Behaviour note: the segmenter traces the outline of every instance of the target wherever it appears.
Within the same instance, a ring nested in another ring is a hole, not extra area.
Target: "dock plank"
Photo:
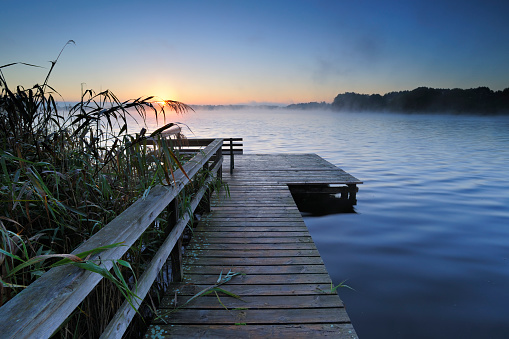
[[[319,307],[313,309],[312,317],[310,317],[310,311],[305,309],[274,309],[270,308],[241,310],[237,309],[232,309],[228,311],[224,309],[182,309],[172,313],[161,313],[160,317],[152,323],[161,325],[174,324],[242,324],[299,324],[306,323],[319,324],[346,323],[350,322],[347,314],[344,308]]]
[[[199,249],[197,250],[186,251],[184,256],[187,257],[199,256],[202,257],[232,257],[236,258],[241,257],[255,257],[259,258],[268,257],[296,257],[303,256],[310,257],[315,256],[319,257],[320,256],[319,252],[315,249],[298,250],[288,249],[272,249],[268,250],[248,249],[225,250],[221,249],[217,250],[207,249]]]
[[[148,333],[149,337],[158,338],[170,337],[173,338],[225,338],[225,334],[228,333],[226,337],[237,338],[268,338],[275,339],[300,338],[318,338],[324,337],[347,338],[356,338],[355,332],[352,325],[348,323],[342,324],[307,324],[291,325],[287,324],[281,325],[212,325],[208,326],[196,325],[185,325],[159,326],[157,325],[150,328]]]
[[[232,174],[227,171],[228,163],[224,163],[223,179],[228,185],[228,195],[223,191],[216,192],[211,199],[212,213],[203,216],[193,232],[193,238],[183,254],[184,275],[183,282],[171,284],[170,290],[159,306],[158,317],[151,323],[146,338],[177,337],[187,338],[244,337],[268,337],[275,338],[331,336],[341,338],[356,338],[356,334],[342,302],[337,294],[331,290],[331,279],[320,256],[289,190],[288,184],[334,185],[339,184],[353,185],[360,184],[359,180],[314,154],[297,155],[293,154],[277,155],[243,155],[235,157],[235,169]],[[198,293],[214,285],[219,277],[230,271],[242,273],[221,286],[224,290],[239,296],[240,300],[220,292],[193,299],[189,304],[184,304]]]
[[[250,270],[245,270],[244,275],[236,277],[228,283],[228,286],[235,284],[246,285],[271,284],[309,284],[313,283],[322,284],[330,284],[331,280],[328,274],[310,274],[306,273],[292,274],[274,274],[275,270],[273,270],[271,274],[259,275],[251,274]],[[219,276],[220,271],[213,274],[188,274],[184,276],[184,283],[208,284],[212,285],[216,283]],[[258,264],[267,266],[263,263],[263,260],[258,261]],[[271,265],[275,267],[277,265]]]
[[[184,273],[195,274],[201,273],[204,274],[216,274],[221,271],[227,269],[236,272],[250,272],[250,274],[274,274],[274,270],[280,274],[289,274],[312,273],[328,273],[323,265],[307,265],[286,265],[258,266],[238,265],[227,267],[216,265],[189,265],[184,267]]]
[[[266,250],[289,249],[316,249],[315,243],[309,242],[307,243],[280,243],[274,244],[252,243],[247,244],[227,243],[213,243],[207,244],[207,249],[227,249],[231,250],[242,249],[253,249]],[[191,243],[187,249],[189,251],[195,249],[203,249],[202,245],[195,242]]]
[[[201,258],[195,257],[188,257],[185,264],[194,265],[215,265],[222,266],[226,268],[236,265],[268,265],[272,266],[281,265],[316,265],[323,264],[322,257],[266,257],[261,260],[260,258],[244,257],[231,258],[229,257],[205,257]],[[216,280],[220,276],[221,271],[217,271]]]
[[[298,295],[291,298],[287,296],[272,295],[264,296],[244,296],[240,299],[233,298],[226,296],[222,298],[223,304],[229,308],[243,308],[248,309],[271,308],[275,309],[294,308],[303,308],[307,309],[311,307],[336,307],[341,301],[336,294],[324,295]],[[225,307],[219,303],[215,295],[209,295],[198,299],[194,302],[189,304],[186,308],[190,309],[201,308],[207,308],[222,309]],[[172,308],[176,298],[168,296],[161,301],[161,307],[168,309]],[[178,303],[185,303],[193,296],[178,296]]]
[[[313,284],[276,284],[270,285],[266,284],[252,285],[232,285],[228,284],[224,285],[224,289],[239,296],[272,296],[276,295],[283,296],[314,295],[330,294],[330,284],[325,284],[315,283]],[[172,286],[172,292],[168,294],[172,298],[177,291],[178,296],[185,295],[192,296],[209,287],[211,285],[189,284],[174,283]],[[180,306],[183,303],[179,302]]]

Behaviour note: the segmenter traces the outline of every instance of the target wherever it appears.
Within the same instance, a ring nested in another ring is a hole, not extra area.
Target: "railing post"
[[[210,187],[208,187],[205,194],[204,195],[200,204],[201,211],[205,213],[209,213],[211,210],[211,200],[210,202],[211,196],[211,191]],[[212,174],[209,172],[210,168],[209,163],[208,163],[204,165],[205,172],[206,171],[207,172],[207,176],[209,176]],[[213,162],[216,163],[216,161]]]
[[[221,160],[223,156],[222,151],[222,144],[218,149],[215,156],[215,160],[214,163],[216,163],[220,161],[220,158]],[[218,171],[217,174],[217,178],[221,180],[222,180],[222,166],[221,166]]]
[[[233,142],[233,138],[230,138],[230,174],[234,173],[233,172],[234,166],[234,159]]]
[[[170,259],[172,275],[172,280],[176,282],[183,280],[182,255],[182,236],[180,236],[172,251],[171,250]],[[179,210],[178,197],[175,197],[170,203],[167,208],[168,212],[168,226],[166,229],[166,236],[168,236],[171,231],[175,226],[179,219]]]

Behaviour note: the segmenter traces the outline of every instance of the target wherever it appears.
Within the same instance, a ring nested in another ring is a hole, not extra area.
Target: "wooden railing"
[[[171,185],[153,187],[147,196],[138,200],[117,217],[75,250],[72,254],[78,254],[103,246],[122,242],[124,246],[118,246],[101,252],[87,259],[97,261],[99,254],[103,259],[101,265],[108,269],[112,269],[112,260],[119,260],[166,207],[172,209],[173,227],[166,239],[142,275],[138,279],[137,288],[134,292],[140,299],[133,300],[134,307],[138,308],[152,285],[158,273],[170,255],[178,260],[172,260],[172,272],[182,275],[181,250],[182,233],[191,217],[188,213],[176,219],[178,208],[177,197],[189,181],[203,168],[207,168],[209,174],[205,182],[194,196],[189,208],[194,212],[204,195],[209,195],[209,184],[222,174],[222,158],[223,139],[209,139],[210,143],[183,166],[187,177],[181,170],[175,171],[175,182]],[[0,338],[45,338],[50,337],[102,279],[100,275],[72,265],[54,267],[0,308]],[[136,312],[126,300],[101,336],[107,338],[121,338]]]
[[[239,155],[243,154],[243,138],[223,138],[223,145],[222,149],[223,155],[230,155],[230,173],[233,173],[234,165],[234,155]],[[209,144],[213,139],[202,138],[198,139],[184,139],[173,146],[180,150],[180,152],[187,153],[189,152],[194,153],[198,152],[203,147]]]

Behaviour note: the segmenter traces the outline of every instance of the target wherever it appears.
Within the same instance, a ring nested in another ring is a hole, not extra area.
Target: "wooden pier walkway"
[[[323,188],[329,185],[345,185],[343,195],[354,202],[359,180],[314,154],[281,154],[277,155],[244,155],[235,157],[235,170],[230,174],[228,170],[223,170],[223,179],[228,185],[230,197],[226,198],[224,190],[214,194],[211,213],[204,217],[194,230],[193,238],[185,251],[183,260],[184,274],[183,281],[173,285],[173,289],[161,302],[159,312],[160,318],[154,320],[146,333],[146,338],[176,337],[195,338],[265,338],[307,338],[327,336],[343,338],[357,338],[356,334],[342,302],[337,294],[331,291],[331,279],[293,199],[288,186],[294,184],[300,187]],[[212,293],[195,299],[173,313],[175,305],[182,306],[193,296],[217,283],[218,279],[230,271],[243,274],[235,276],[219,287],[242,298],[238,299],[223,293]],[[222,168],[230,168],[226,160]]]

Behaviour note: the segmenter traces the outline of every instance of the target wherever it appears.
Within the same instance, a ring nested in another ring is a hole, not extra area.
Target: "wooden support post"
[[[182,255],[182,236],[180,236],[175,246],[170,255],[172,274],[172,281],[175,282],[179,282],[183,280],[183,276]]]
[[[348,199],[350,189],[349,188],[345,188],[345,189],[341,191],[341,199],[346,199],[344,200]]]
[[[212,189],[208,188],[202,199],[204,200],[203,203],[203,212],[206,213],[210,213],[211,209],[211,190]]]
[[[172,279],[174,282],[183,281],[182,255],[182,235],[175,245],[171,252],[170,257],[172,275]],[[178,197],[175,197],[170,203],[167,208],[168,210],[168,226],[166,230],[166,234],[168,235],[178,222],[179,218],[179,212]]]
[[[165,231],[167,237],[169,235],[171,231],[177,223],[179,218],[179,216],[178,197],[176,197],[168,204],[167,208],[168,218],[168,225]]]
[[[200,210],[205,213],[209,213],[211,210],[211,190],[209,186],[206,191],[200,203]],[[210,168],[209,163],[208,163],[204,165],[204,169],[208,172],[209,172]],[[210,173],[208,173],[208,177],[209,176],[212,174]]]
[[[233,138],[230,138],[230,174],[234,173],[233,172],[234,166],[234,157],[233,142]]]
[[[358,190],[358,189],[356,184],[347,184],[349,191],[349,201],[350,201],[352,205],[356,205],[357,201],[356,198],[356,194]]]
[[[215,158],[215,162],[213,163],[217,163],[223,157],[222,152],[222,147],[221,147],[217,150]],[[222,180],[222,166],[220,166],[217,173],[217,177],[218,179]]]

